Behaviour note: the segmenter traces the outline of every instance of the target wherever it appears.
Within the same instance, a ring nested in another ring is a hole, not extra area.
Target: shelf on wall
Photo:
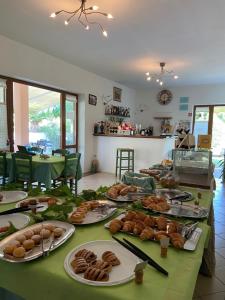
[[[158,120],[163,119],[172,119],[172,117],[154,117],[154,119],[160,119]]]
[[[126,116],[119,114],[109,114],[105,113],[106,116],[112,116],[126,118],[130,118],[130,115]]]

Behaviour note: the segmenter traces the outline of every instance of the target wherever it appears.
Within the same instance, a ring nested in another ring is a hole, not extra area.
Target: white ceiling
[[[96,4],[104,11],[112,13],[116,19],[108,21],[99,16],[110,36],[105,40],[96,27],[87,32],[76,22],[67,27],[63,25],[64,18],[59,17],[54,20],[49,18],[50,13],[62,9],[72,10],[79,4],[78,0],[0,0],[0,33],[8,37],[43,51],[102,76],[135,88],[145,88],[155,86],[145,81],[145,71],[154,72],[158,70],[158,63],[166,60],[168,69],[173,69],[180,77],[179,81],[168,81],[168,85],[183,85],[217,83],[225,83],[225,0],[104,0],[87,0],[90,5]]]

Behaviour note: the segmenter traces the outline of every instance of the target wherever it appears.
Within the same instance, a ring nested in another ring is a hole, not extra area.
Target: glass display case
[[[199,150],[173,149],[173,170],[175,178],[179,180],[180,184],[202,187],[206,187],[210,188],[213,178],[213,173],[212,152],[207,150]]]

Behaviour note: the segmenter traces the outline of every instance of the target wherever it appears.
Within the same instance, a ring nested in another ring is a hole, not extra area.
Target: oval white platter
[[[125,248],[118,243],[113,241],[105,240],[98,240],[90,242],[81,245],[72,250],[66,257],[64,264],[65,271],[69,274],[68,275],[79,282],[89,285],[96,286],[110,286],[119,285],[128,282],[134,278],[134,270],[136,266],[140,261],[139,259]],[[71,263],[74,258],[75,253],[82,249],[86,249],[92,251],[97,255],[97,259],[101,259],[102,254],[106,251],[111,251],[117,256],[121,263],[120,265],[113,267],[112,271],[109,274],[109,281],[105,282],[93,281],[85,279],[82,274],[75,274],[71,266]]]
[[[37,212],[42,212],[48,209],[48,207],[49,207],[47,202],[39,202],[38,199],[40,198],[44,198],[48,199],[49,198],[53,198],[51,197],[47,197],[48,196],[44,197],[32,197],[28,198],[25,200],[20,201],[16,203],[15,207],[18,208],[22,206],[20,206],[23,201],[28,201],[32,199],[38,200],[37,201],[37,206],[42,206],[39,208],[37,208]],[[61,200],[57,198],[53,197],[55,199],[57,200],[57,204],[62,204],[62,200]]]
[[[4,247],[11,242],[16,239],[16,237],[24,233],[28,230],[33,230],[34,228],[39,226],[43,224],[51,224],[57,227],[63,228],[64,230],[64,234],[59,238],[55,239],[50,251],[50,252],[53,251],[60,246],[65,242],[71,237],[75,230],[74,226],[68,223],[59,221],[45,221],[25,228],[19,231],[14,233],[6,238],[0,242],[0,259],[10,262],[15,263],[21,263],[33,260],[43,255],[42,247],[41,244],[36,246],[31,250],[27,252],[24,258],[15,258],[12,256],[8,256],[10,255],[5,256],[3,252]],[[43,251],[48,250],[52,242],[51,238],[43,240]]]
[[[9,222],[11,222],[17,229],[21,229],[25,227],[29,224],[30,220],[29,216],[26,215],[21,213],[17,213],[13,214],[5,215],[0,216],[0,227],[8,226],[10,225]]]
[[[77,223],[73,222],[73,224],[78,225],[85,225],[97,223],[107,219],[113,215],[116,211],[117,209],[114,202],[107,200],[97,200],[100,204],[101,206],[91,211],[88,211],[82,223]],[[76,207],[73,212],[70,215],[76,211]]]
[[[1,202],[0,200],[0,204],[6,204],[20,201],[24,199],[28,196],[27,192],[21,191],[0,191],[0,194],[4,195],[3,196],[3,198]]]

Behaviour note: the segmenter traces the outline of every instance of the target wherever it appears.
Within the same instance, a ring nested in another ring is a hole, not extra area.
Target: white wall
[[[0,36],[0,74],[17,78],[27,80],[57,88],[62,89],[79,94],[79,101],[81,101],[81,110],[79,116],[79,126],[80,124],[79,132],[80,150],[82,151],[84,172],[87,172],[90,168],[91,161],[96,148],[95,141],[95,137],[92,136],[94,122],[104,119],[104,107],[102,103],[102,95],[112,95],[113,85],[122,88],[122,101],[121,105],[129,104],[133,113],[135,105],[135,91],[131,89],[94,74],[40,51],[9,39],[1,35]],[[88,104],[88,93],[98,96],[98,103],[96,107]]]
[[[153,88],[150,90],[138,90],[136,95],[137,103],[137,107],[136,120],[141,123],[145,126],[154,125],[154,134],[157,135],[159,134],[160,122],[159,120],[154,120],[154,116],[170,116],[173,118],[171,122],[173,125],[180,120],[192,120],[192,116],[188,116],[188,112],[183,112],[179,111],[179,101],[180,97],[189,97],[189,112],[193,111],[193,105],[212,104],[225,104],[225,85],[219,84],[221,85],[208,85],[190,86],[171,88],[167,88],[173,93],[173,99],[171,103],[167,105],[160,105],[157,100],[157,94],[161,90],[157,88]],[[140,112],[139,108],[143,108],[146,110],[144,112]]]

